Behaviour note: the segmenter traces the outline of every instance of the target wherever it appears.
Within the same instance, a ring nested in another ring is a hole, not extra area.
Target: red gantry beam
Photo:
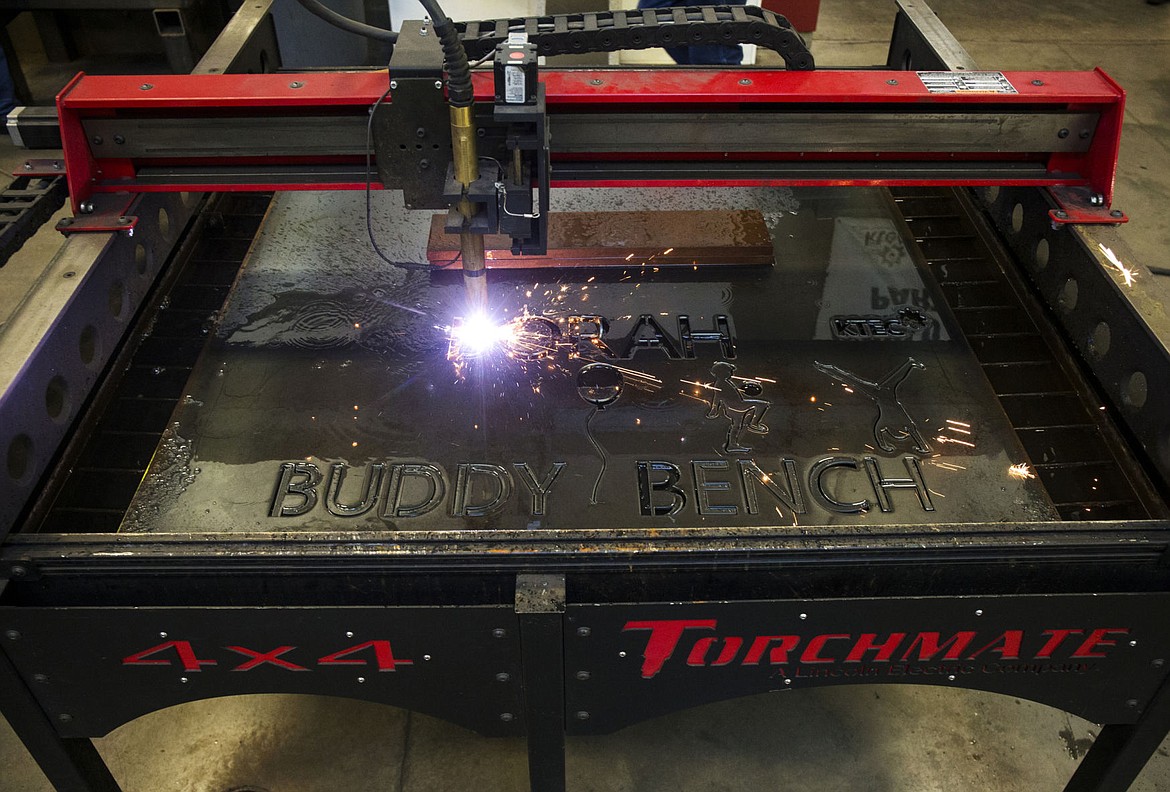
[[[1105,72],[973,72],[697,70],[667,69],[542,71],[551,131],[554,186],[1017,185],[1086,187],[1111,202],[1125,93]],[[77,76],[57,98],[70,189],[75,211],[96,192],[365,189],[366,124],[370,107],[388,90],[390,77],[383,71],[263,75]],[[491,73],[474,74],[476,100],[490,106],[494,98]]]

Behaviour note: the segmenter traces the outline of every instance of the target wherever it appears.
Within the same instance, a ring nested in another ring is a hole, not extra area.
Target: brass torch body
[[[464,194],[456,208],[469,223],[476,211],[467,197],[467,190],[479,177],[478,159],[473,107],[449,107],[452,141],[454,174],[456,181],[462,185]],[[481,309],[486,306],[486,275],[484,241],[484,235],[463,231],[460,236],[460,248],[465,287],[472,308]]]

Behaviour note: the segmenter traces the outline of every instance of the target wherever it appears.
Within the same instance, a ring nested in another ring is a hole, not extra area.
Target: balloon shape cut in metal
[[[591,363],[582,367],[578,373],[577,380],[578,393],[581,398],[601,409],[615,402],[621,395],[624,385],[624,378],[621,371],[615,367],[604,363]]]

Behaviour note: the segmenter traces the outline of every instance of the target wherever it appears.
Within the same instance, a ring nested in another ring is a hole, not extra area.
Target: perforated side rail
[[[772,50],[781,55],[789,70],[814,70],[814,60],[803,41],[785,17],[755,6],[705,6],[699,7],[600,12],[455,23],[470,59],[477,60],[488,55],[513,32],[526,32],[529,42],[537,46],[540,55],[557,55],[700,45],[729,45],[746,43]]]
[[[978,242],[977,232],[968,222],[954,191],[934,188],[892,188],[891,194],[909,229],[1031,461],[1031,471],[1040,478],[1064,521],[1147,519],[1160,517],[1144,477],[1125,455],[1116,432],[1088,384],[1061,365],[1056,352],[1033,318],[1036,309],[1027,310],[1005,271]]]
[[[182,396],[193,366],[210,334],[214,317],[221,308],[261,222],[271,197],[267,194],[222,196],[205,212],[209,218],[194,243],[186,251],[186,260],[177,262],[183,269],[125,368],[116,375],[121,379],[110,392],[110,399],[96,420],[86,424],[87,439],[75,449],[77,455],[66,461],[69,471],[52,497],[52,503],[39,530],[49,533],[116,532],[175,408]]]

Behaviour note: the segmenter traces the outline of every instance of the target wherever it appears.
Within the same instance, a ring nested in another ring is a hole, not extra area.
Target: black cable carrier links
[[[67,197],[67,186],[64,176],[17,176],[0,194],[0,268],[4,265],[8,260],[64,203]]]
[[[469,58],[476,61],[488,55],[513,32],[524,32],[541,54],[545,56],[680,46],[752,44],[778,52],[789,70],[815,70],[814,59],[804,42],[785,17],[756,6],[702,6],[694,7],[584,13],[454,23]]]

